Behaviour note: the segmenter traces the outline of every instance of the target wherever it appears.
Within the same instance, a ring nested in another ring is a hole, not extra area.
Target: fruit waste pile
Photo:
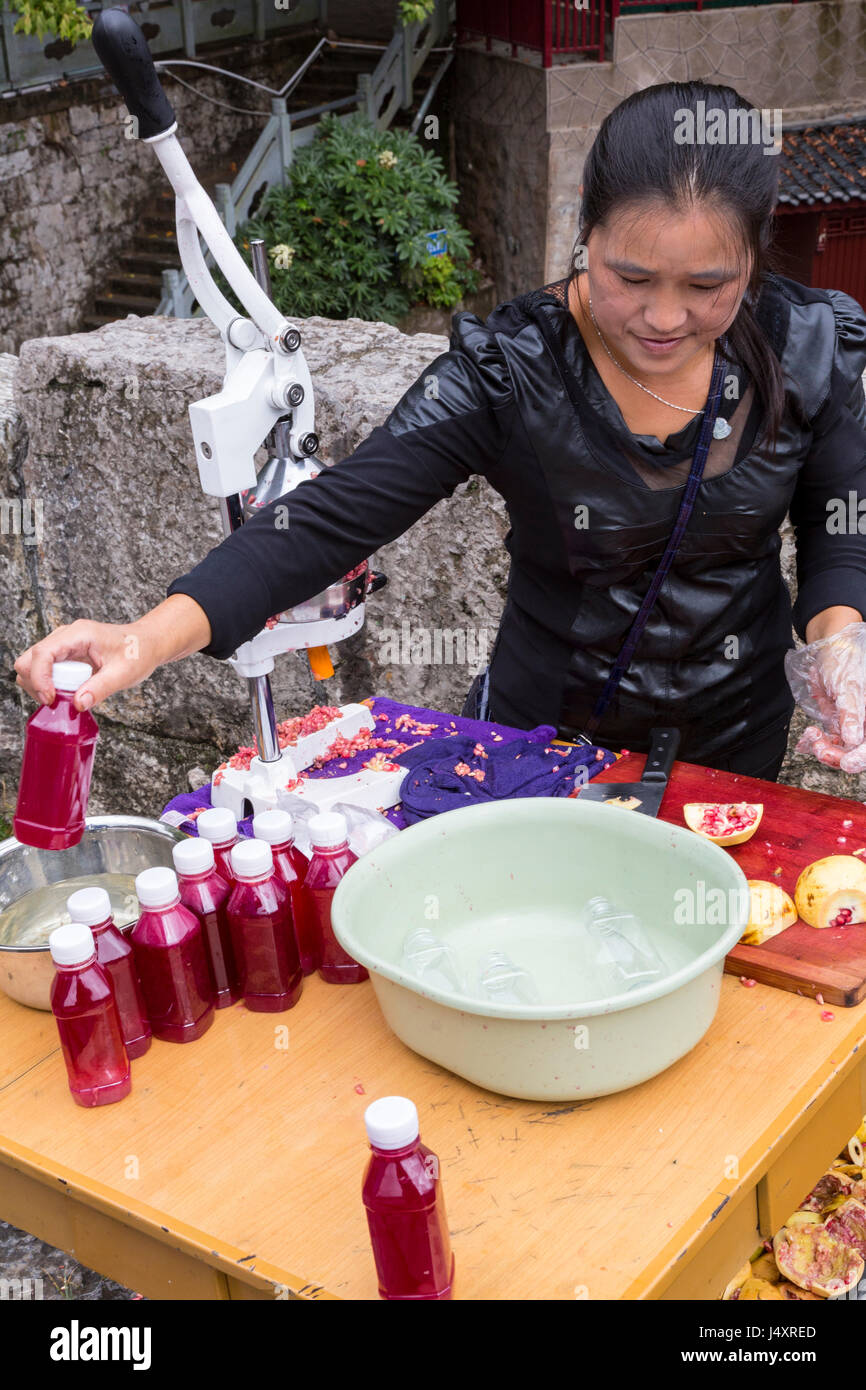
[[[762,1245],[728,1284],[722,1297],[724,1301],[819,1300],[845,1294],[856,1288],[866,1272],[866,1174],[863,1149],[866,1138],[866,1116],[856,1134],[773,1239]]]
[[[865,847],[852,853],[826,856],[806,866],[798,877],[793,899],[776,883],[770,880],[747,879],[750,892],[749,922],[741,939],[745,944],[760,945],[795,924],[798,919],[817,929],[836,928],[866,922],[866,866],[857,854],[866,852]],[[683,818],[691,830],[724,847],[743,844],[753,836],[761,823],[764,809],[763,804],[741,803],[686,803],[683,807]],[[850,828],[851,820],[842,822],[842,829]],[[845,843],[847,837],[839,837],[839,843]],[[781,867],[773,871],[780,876]]]
[[[346,767],[348,759],[365,750],[389,750],[394,758],[414,745],[397,740],[379,737],[370,729],[364,727],[352,739],[337,734],[323,754],[312,761],[311,767],[317,770],[338,759],[338,766]],[[306,714],[281,721],[276,727],[280,749],[290,748],[297,745],[298,738],[320,730],[341,716],[342,710],[338,707],[316,705]],[[236,753],[216,769],[213,779],[214,785],[219,785],[227,769],[232,768],[248,771],[252,760],[258,754],[255,737],[252,745],[239,747]],[[390,761],[384,752],[375,752],[362,766],[378,771],[398,770],[398,765]],[[293,790],[309,773],[305,770],[286,785],[286,790]]]

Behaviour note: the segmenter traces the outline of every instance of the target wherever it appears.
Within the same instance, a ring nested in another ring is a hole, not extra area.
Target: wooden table
[[[385,1027],[370,984],[339,988],[308,978],[299,1005],[283,1015],[251,1014],[240,1005],[220,1012],[206,1036],[188,1047],[159,1043],[133,1065],[133,1093],[120,1104],[85,1112],[69,1096],[53,1018],[0,997],[0,1216],[149,1297],[177,1299],[321,1298],[376,1299],[377,1290],[360,1191],[366,1153],[362,1111],[374,1097],[400,1092],[417,1101],[424,1139],[440,1156],[456,1267],[455,1296],[464,1299],[714,1299],[761,1239],[773,1235],[856,1128],[866,1108],[866,1003],[823,1022],[815,1001],[726,977],[714,1025],[691,1054],[654,1079],[623,1093],[574,1105],[519,1101],[486,1092],[413,1054]],[[762,784],[717,773],[718,799],[758,795]],[[628,775],[619,763],[610,780]]]

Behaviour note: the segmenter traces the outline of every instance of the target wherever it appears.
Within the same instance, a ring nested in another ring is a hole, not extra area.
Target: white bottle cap
[[[284,843],[293,837],[293,819],[291,814],[281,809],[273,809],[260,812],[253,817],[252,824],[254,837],[272,845]]]
[[[372,1102],[365,1111],[364,1120],[369,1141],[379,1149],[396,1150],[414,1142],[419,1137],[419,1125],[417,1109],[412,1100],[399,1096],[388,1096]]]
[[[93,667],[85,662],[67,661],[54,662],[52,668],[52,679],[55,689],[73,693],[93,675]]]
[[[273,856],[270,844],[262,840],[245,838],[233,847],[230,852],[231,867],[237,878],[247,880],[273,872]]]
[[[176,871],[181,874],[198,874],[213,869],[215,865],[213,846],[210,840],[195,836],[180,841],[172,847],[172,856]]]
[[[196,827],[198,834],[215,844],[222,844],[233,839],[237,834],[237,819],[229,807],[213,807],[205,810],[197,818]]]
[[[78,922],[58,927],[49,934],[49,949],[54,962],[59,965],[73,965],[83,963],[95,954],[94,938],[89,926]]]
[[[176,901],[179,896],[178,880],[173,869],[159,866],[143,870],[135,877],[135,890],[142,908],[166,906]]]
[[[91,886],[73,892],[67,899],[66,906],[74,923],[84,924],[91,927],[102,923],[111,916],[111,904],[109,895],[106,890],[98,886]]]
[[[348,838],[348,828],[345,816],[338,812],[323,812],[308,818],[307,827],[313,847],[328,847],[344,843]]]

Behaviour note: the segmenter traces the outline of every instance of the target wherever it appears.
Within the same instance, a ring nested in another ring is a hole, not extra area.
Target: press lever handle
[[[92,30],[92,42],[97,55],[121,96],[128,110],[138,121],[138,135],[146,140],[165,133],[176,123],[175,113],[161,86],[147,42],[140,28],[126,12],[115,8],[101,10],[94,23]]]

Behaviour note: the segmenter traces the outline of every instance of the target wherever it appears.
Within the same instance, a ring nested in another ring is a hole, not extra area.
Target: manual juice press
[[[248,269],[180,146],[174,112],[161,86],[144,35],[125,10],[105,9],[96,16],[92,37],[95,50],[137,124],[140,138],[153,148],[175,193],[177,239],[182,265],[198,303],[217,328],[225,346],[226,368],[222,391],[190,405],[189,413],[201,486],[206,495],[218,498],[223,529],[227,536],[258,510],[319,473],[312,384],[298,331],[272,304],[264,242],[252,242],[253,273]],[[322,593],[270,619],[265,628],[227,659],[248,685],[257,753],[247,769],[228,766],[212,779],[211,804],[230,807],[238,818],[278,806],[278,793],[288,788],[323,810],[341,800],[372,808],[395,805],[405,770],[363,770],[349,776],[298,780],[298,774],[331,746],[338,734],[348,739],[376,725],[369,707],[357,703],[342,706],[339,716],[312,732],[299,734],[292,746],[280,749],[270,682],[276,654],[306,649],[317,680],[334,673],[326,647],[355,633],[363,626],[367,594],[387,582],[364,562]],[[200,235],[249,317],[239,316],[213,280],[200,245]],[[268,458],[257,477],[254,456],[264,442]]]

